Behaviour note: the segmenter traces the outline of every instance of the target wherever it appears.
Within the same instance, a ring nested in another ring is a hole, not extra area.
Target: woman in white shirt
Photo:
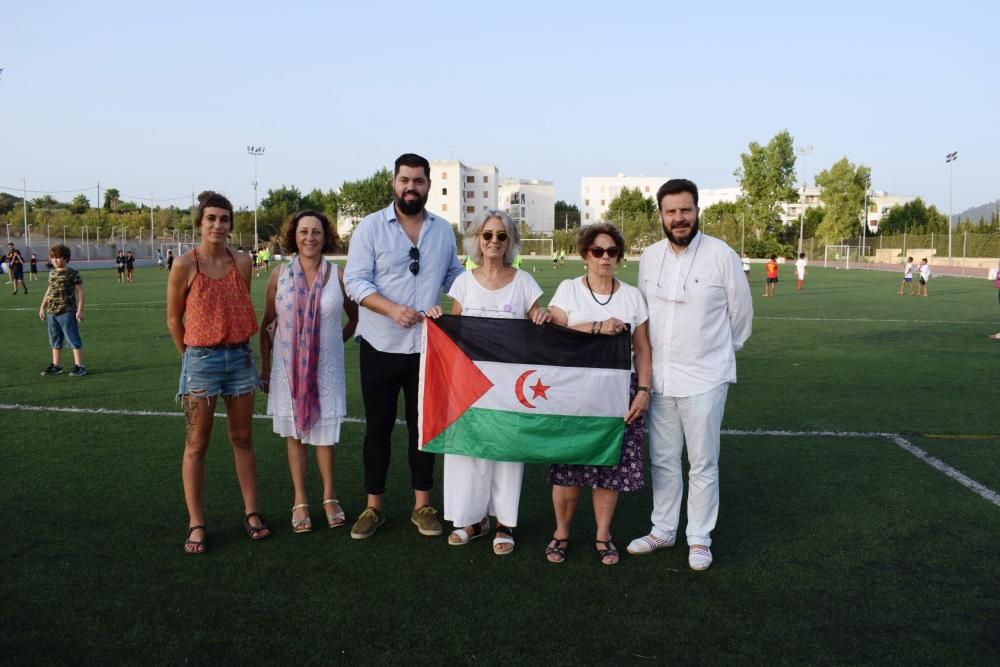
[[[561,282],[549,305],[554,323],[595,335],[618,335],[630,329],[632,338],[633,362],[629,409],[623,417],[627,423],[622,444],[620,463],[616,466],[552,465],[549,474],[557,529],[544,553],[550,562],[560,563],[565,560],[570,527],[582,486],[591,487],[596,526],[596,549],[602,565],[615,565],[620,556],[612,541],[610,529],[619,493],[640,490],[644,484],[642,445],[644,440],[643,419],[650,402],[651,352],[647,328],[648,313],[645,301],[638,289],[616,279],[613,273],[625,250],[624,237],[613,224],[602,223],[581,228],[577,238],[578,250],[586,265],[586,276]]]
[[[528,318],[540,326],[551,319],[549,312],[537,304],[543,292],[529,273],[514,268],[512,264],[520,249],[520,239],[517,226],[505,212],[488,209],[478,220],[469,222],[464,232],[464,245],[470,259],[477,267],[457,276],[448,294],[453,300],[451,314],[476,317],[521,319]],[[455,529],[449,536],[448,543],[458,547],[490,531],[489,514],[497,516],[497,527],[493,542],[494,554],[509,555],[513,550],[524,464],[444,454],[444,518],[454,523]],[[427,311],[427,316],[436,317],[442,312],[436,305]]]

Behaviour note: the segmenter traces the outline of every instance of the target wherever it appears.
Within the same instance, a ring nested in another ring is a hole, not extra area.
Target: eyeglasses
[[[495,235],[497,242],[506,242],[509,237],[507,233],[503,231],[500,231],[495,233],[489,230],[487,230],[480,233],[483,240],[489,242],[493,240]]]
[[[595,258],[599,259],[605,256],[605,252],[611,260],[618,257],[621,251],[619,247],[615,246],[606,248],[598,246],[589,247],[589,253]]]
[[[415,246],[410,248],[409,255],[410,259],[412,260],[409,266],[409,270],[414,276],[418,275],[420,268],[420,262],[419,264],[420,254],[419,249]]]

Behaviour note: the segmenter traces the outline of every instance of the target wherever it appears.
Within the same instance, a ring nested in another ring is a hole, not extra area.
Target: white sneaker
[[[647,554],[659,549],[673,547],[675,543],[676,533],[671,533],[669,537],[665,539],[658,538],[651,533],[642,537],[632,540],[627,548],[628,553],[635,555]]]
[[[691,545],[689,552],[689,567],[695,571],[703,571],[708,569],[711,565],[713,560],[711,552],[709,547],[702,545]]]

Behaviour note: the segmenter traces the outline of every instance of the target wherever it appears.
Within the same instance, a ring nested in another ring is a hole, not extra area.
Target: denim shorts
[[[249,343],[234,347],[219,346],[215,347],[201,347],[189,346],[184,353],[177,397],[189,394],[198,397],[227,396],[237,396],[254,392],[259,385],[259,377],[256,370],[253,351]]]
[[[68,340],[70,346],[74,349],[82,349],[82,342],[79,333],[75,312],[72,309],[57,315],[47,314],[46,318],[50,347],[53,349],[61,349],[64,344],[64,340]]]

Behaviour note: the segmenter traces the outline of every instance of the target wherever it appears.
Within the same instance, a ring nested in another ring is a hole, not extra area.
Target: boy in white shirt
[[[913,257],[907,257],[904,267],[904,272],[902,280],[901,278],[899,289],[897,293],[899,295],[903,295],[904,285],[909,285],[910,295],[914,295],[913,282],[912,283],[913,275]]]
[[[801,290],[805,279],[807,262],[805,252],[800,252],[798,258],[795,263],[795,269],[797,277],[797,290]]]
[[[927,258],[922,258],[919,270],[920,275],[918,288],[917,289],[917,294],[926,297],[928,296],[927,289],[927,284],[931,277],[931,270]]]

